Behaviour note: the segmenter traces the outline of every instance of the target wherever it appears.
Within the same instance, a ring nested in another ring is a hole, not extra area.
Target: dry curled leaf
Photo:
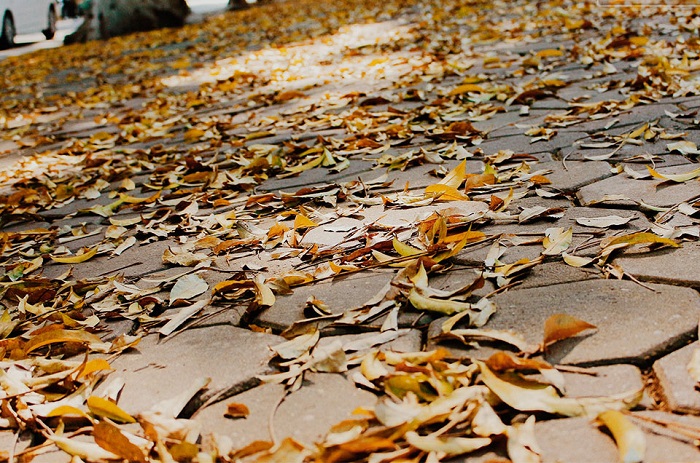
[[[575,336],[584,331],[592,329],[596,329],[596,326],[567,314],[556,314],[549,317],[545,322],[544,329],[543,346],[546,347],[555,342]]]

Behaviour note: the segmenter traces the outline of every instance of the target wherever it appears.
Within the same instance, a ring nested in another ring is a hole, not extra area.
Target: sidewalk
[[[700,317],[700,169],[697,162],[700,97],[697,22],[691,7],[610,7],[568,2],[328,2],[299,0],[209,17],[201,24],[9,58],[0,62],[4,91],[0,97],[0,198],[3,253],[1,351],[0,457],[36,462],[85,461],[496,461],[535,462],[700,461],[698,321]]]

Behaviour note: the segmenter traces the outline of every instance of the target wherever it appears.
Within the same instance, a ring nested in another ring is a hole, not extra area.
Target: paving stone
[[[399,331],[396,339],[380,345],[376,345],[377,348],[383,351],[387,350],[397,352],[416,352],[421,351],[422,343],[422,334],[420,330],[406,328]],[[344,344],[352,342],[363,342],[381,334],[377,332],[369,332],[365,333],[328,336],[322,337],[317,344],[320,349],[336,341],[340,341]]]
[[[255,440],[270,440],[269,430],[270,418],[273,413],[272,424],[277,441],[290,437],[309,445],[322,439],[332,426],[344,420],[351,419],[353,411],[359,407],[372,407],[376,402],[376,398],[373,394],[355,387],[354,383],[341,374],[316,374],[306,374],[302,388],[287,396],[275,411],[275,406],[285,395],[283,386],[275,384],[266,384],[206,408],[198,413],[194,418],[202,424],[204,434],[214,433],[231,437],[234,447],[241,447]],[[250,409],[250,414],[247,418],[234,420],[223,417],[229,402],[243,403]]]
[[[680,443],[687,444],[694,447],[697,452],[697,440],[690,434],[683,432],[685,427],[700,429],[700,417],[689,415],[680,415],[658,410],[645,410],[632,412],[629,416],[634,423],[648,434],[654,434],[674,439]],[[678,461],[700,461],[699,457],[695,454],[690,458],[681,458],[681,454],[669,453],[669,455],[678,455]],[[677,429],[674,425],[680,425]]]
[[[536,439],[542,450],[542,463],[557,463],[561,462],[574,463],[614,463],[619,461],[619,454],[613,439],[585,418],[571,418],[538,422],[535,426]],[[646,452],[644,461],[662,463],[700,461],[700,452],[696,446],[676,440],[666,436],[645,432]],[[575,445],[571,440],[575,435]]]
[[[696,383],[688,372],[687,366],[691,359],[693,352],[700,347],[699,343],[695,342],[676,351],[656,361],[653,366],[653,370],[659,382],[660,390],[669,408],[674,411],[698,414],[700,411],[700,392],[695,388]]]
[[[573,227],[574,234],[607,234],[645,230],[651,227],[651,223],[644,214],[638,211],[610,208],[578,207],[569,207],[564,211],[564,215],[559,219],[541,219],[521,224],[516,222],[506,222],[500,223],[496,221],[492,224],[488,224],[479,230],[487,234],[494,234],[499,233],[514,234],[523,236],[527,234],[544,234],[547,228],[558,227],[566,229]],[[613,215],[625,218],[634,217],[631,221],[624,225],[605,229],[580,225],[576,219],[589,218],[599,218]],[[558,207],[544,202],[543,207]]]
[[[609,396],[642,389],[644,386],[644,381],[640,369],[634,365],[624,364],[602,366],[589,368],[586,373],[575,373],[563,372],[566,387],[565,396],[570,397],[578,398],[585,397],[598,397]]]
[[[584,132],[567,131],[565,132],[559,132],[549,140],[542,140],[531,143],[533,137],[525,135],[516,135],[485,140],[480,146],[486,154],[491,154],[501,150],[508,149],[520,153],[538,154],[539,153],[554,153],[565,148],[573,145],[577,140],[584,139],[589,135]],[[546,156],[542,156],[540,160],[551,160]]]
[[[328,168],[314,168],[301,173],[299,176],[283,178],[273,178],[260,185],[259,190],[262,191],[279,191],[277,190],[292,191],[305,187],[329,183],[347,181],[348,178],[353,178],[365,176],[372,178],[379,176],[379,172],[372,177],[372,174],[376,172],[371,170],[375,162],[358,159],[352,159],[348,168],[340,172],[334,173],[330,172]]]
[[[99,256],[79,264],[51,264],[43,268],[43,275],[49,278],[55,278],[72,268],[72,278],[79,279],[103,277],[120,274],[126,277],[137,277],[166,267],[162,262],[163,251],[175,243],[165,240],[146,244],[135,245],[114,258],[103,257]]]
[[[554,172],[545,175],[552,183],[550,186],[566,193],[574,192],[584,186],[612,176],[611,167],[607,162],[598,161],[580,162],[573,161],[564,163],[553,161],[539,163],[534,166],[535,169],[550,169]]]
[[[243,383],[270,370],[267,364],[273,354],[268,347],[284,341],[281,337],[228,326],[221,325],[204,328],[191,328],[169,338],[159,339],[157,334],[146,336],[136,348],[118,357],[112,364],[114,371],[104,387],[118,376],[126,381],[118,404],[131,414],[147,410],[160,401],[173,398],[189,388],[196,379],[203,377],[211,378],[206,397],[238,387]]]
[[[542,287],[553,285],[601,278],[600,271],[587,268],[579,268],[573,267],[561,261],[546,262],[532,268],[518,287],[520,289]]]
[[[586,418],[571,418],[569,419],[557,419],[537,422],[535,426],[535,437],[542,451],[542,463],[557,463],[561,462],[572,463],[619,463],[619,453],[613,439],[601,431]]]
[[[311,295],[326,303],[332,313],[342,313],[347,310],[360,307],[366,302],[370,300],[392,280],[395,271],[376,271],[364,272],[312,285],[295,288],[293,295],[283,296],[278,296],[275,304],[260,315],[257,323],[279,330],[284,330],[296,321],[308,318],[305,313],[306,302]]]
[[[654,252],[635,255],[624,255],[614,260],[614,263],[620,265],[625,272],[641,280],[646,281],[658,282],[700,288],[700,248],[700,242],[683,242],[681,248],[660,249]]]
[[[668,207],[688,200],[700,194],[700,182],[694,181],[672,185],[662,180],[652,179],[644,179],[636,180],[624,174],[620,174],[586,186],[580,189],[577,195],[582,205],[589,205],[602,200],[605,195],[621,195],[636,201],[642,201],[653,206]],[[659,169],[660,174],[678,174],[687,172],[697,167],[696,163]],[[610,204],[635,205],[632,200],[612,200],[605,203]]]
[[[597,331],[561,341],[549,347],[547,359],[558,364],[587,365],[601,365],[617,363],[647,364],[649,360],[660,356],[692,337],[697,329],[697,320],[700,315],[700,295],[691,289],[662,285],[651,285],[655,292],[628,281],[590,280],[538,288],[516,289],[495,296],[491,299],[499,308],[484,328],[515,331],[533,344],[541,342],[545,319],[557,313],[566,313],[598,326]],[[485,349],[482,353],[466,350],[462,356],[489,356],[494,350]],[[431,339],[439,330],[435,325],[428,334]],[[507,345],[494,346],[503,349]]]
[[[688,158],[679,154],[664,154],[653,157],[653,163],[645,159],[640,159],[632,157],[625,159],[621,159],[620,164],[624,167],[632,168],[632,169],[641,173],[647,173],[646,165],[656,169],[681,165],[688,165]]]

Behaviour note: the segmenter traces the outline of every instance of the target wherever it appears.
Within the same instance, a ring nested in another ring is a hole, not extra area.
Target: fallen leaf
[[[104,449],[117,455],[123,459],[132,462],[147,462],[146,458],[142,449],[130,441],[128,437],[124,435],[118,427],[106,421],[98,422],[94,427],[92,434],[97,444]]]
[[[581,225],[588,227],[599,228],[607,228],[611,227],[624,225],[628,223],[635,218],[634,216],[626,217],[622,217],[614,215],[609,216],[586,218],[582,217],[580,218],[576,218],[576,222]]]
[[[544,328],[543,346],[546,347],[555,342],[575,336],[584,331],[591,329],[596,329],[596,326],[566,314],[556,314],[551,316],[545,321]]]
[[[51,256],[52,261],[59,263],[68,264],[76,264],[80,263],[85,262],[90,259],[96,255],[98,251],[98,246],[88,250],[84,250],[81,254],[79,254],[72,256]]]
[[[159,334],[166,336],[170,335],[184,323],[210,303],[210,299],[204,299],[196,302],[190,306],[182,307],[175,316],[174,316],[162,327],[158,330]]]
[[[621,412],[614,410],[608,410],[598,415],[596,419],[609,429],[618,446],[620,457],[620,461],[624,463],[640,463],[645,460],[646,446],[646,440],[643,431],[636,426]]]
[[[112,401],[96,396],[89,396],[86,403],[88,407],[93,414],[99,417],[108,418],[111,420],[121,423],[135,423],[136,421],[134,418],[119,407]]]
[[[69,342],[87,344],[101,344],[101,339],[97,336],[84,330],[75,330],[53,329],[31,337],[29,341],[24,346],[24,350],[27,354],[35,350],[50,344]]]
[[[412,446],[420,450],[427,452],[438,452],[443,453],[448,456],[456,456],[471,452],[487,446],[492,442],[490,438],[479,437],[477,438],[455,437],[420,436],[416,432],[410,431],[405,434],[406,441]]]
[[[670,181],[678,183],[682,183],[687,182],[696,178],[700,176],[700,167],[686,173],[680,174],[661,174],[651,167],[647,165],[647,168],[652,177],[659,179]]]
[[[573,228],[571,227],[565,231],[563,228],[549,228],[545,230],[545,237],[543,241],[544,251],[542,251],[542,255],[549,256],[560,255],[570,247],[573,239]]]
[[[232,402],[227,404],[227,409],[223,416],[233,419],[241,418],[245,418],[251,413],[246,405],[241,403]]]
[[[197,274],[188,274],[179,278],[171,290],[169,296],[170,306],[177,300],[187,300],[199,295],[207,291],[209,287],[207,282]]]

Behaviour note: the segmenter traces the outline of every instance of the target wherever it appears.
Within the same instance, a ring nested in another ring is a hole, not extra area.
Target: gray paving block
[[[390,282],[394,275],[394,271],[379,270],[375,271],[364,272],[311,285],[294,288],[294,293],[287,296],[278,296],[275,304],[260,315],[257,323],[277,329],[282,330],[290,326],[294,322],[308,318],[305,314],[306,301],[312,296],[326,303],[333,313],[342,313],[347,310],[360,307],[378,293],[384,286]]]
[[[168,246],[175,246],[174,242],[165,240],[146,244],[137,244],[126,250],[120,255],[113,258],[106,256],[97,256],[85,262],[78,264],[53,264],[43,267],[43,275],[49,278],[55,278],[72,268],[72,278],[79,279],[105,277],[119,274],[128,277],[140,276],[167,267],[162,261],[163,253]]]
[[[231,389],[271,369],[267,364],[273,354],[268,347],[284,342],[284,339],[270,334],[258,333],[230,326],[221,325],[202,328],[188,329],[170,338],[160,339],[155,334],[145,337],[136,348],[118,357],[112,364],[114,371],[105,385],[114,377],[124,378],[125,384],[118,404],[126,411],[133,414],[149,409],[156,403],[176,396],[191,387],[192,382],[201,377],[211,378],[206,397]]]
[[[683,242],[681,248],[660,249],[654,252],[636,255],[624,255],[614,260],[614,263],[620,265],[625,272],[641,280],[665,283],[700,288],[700,244],[696,242]]]
[[[655,292],[629,281],[589,280],[538,288],[516,289],[492,297],[498,309],[484,328],[500,330],[512,330],[522,335],[531,343],[538,343],[542,341],[544,321],[550,316],[557,313],[566,313],[596,325],[599,329],[592,333],[561,341],[549,346],[548,359],[558,364],[599,365],[617,363],[628,363],[643,364],[656,357],[662,355],[692,336],[697,329],[697,321],[700,316],[700,295],[691,289],[664,285],[651,285]]]
[[[599,279],[601,276],[599,270],[588,268],[579,268],[573,267],[561,261],[546,262],[532,268],[519,286],[520,289],[541,287],[585,280]]]
[[[580,162],[572,161],[564,163],[557,161],[537,163],[534,167],[536,169],[550,169],[554,172],[545,175],[552,183],[550,186],[564,192],[569,193],[577,191],[581,187],[612,176],[611,167],[607,162],[597,161]]]
[[[422,334],[420,330],[414,329],[407,329],[399,331],[399,335],[396,339],[380,345],[374,346],[383,351],[406,352],[416,352],[421,351],[422,343]],[[323,337],[319,340],[318,347],[321,348],[325,347],[336,341],[340,341],[344,344],[352,342],[362,342],[377,336],[380,332],[368,332],[364,333],[327,336]]]
[[[699,344],[696,342],[675,351],[656,361],[653,366],[653,371],[657,378],[660,386],[660,391],[665,399],[667,404],[670,409],[677,412],[692,413],[696,414],[700,413],[700,392],[695,388],[696,383],[688,372],[687,367],[695,350],[700,348]]]
[[[572,418],[538,422],[535,427],[536,439],[542,450],[542,463],[558,463],[562,462],[571,463],[613,463],[619,461],[619,454],[614,441],[610,436],[585,418]],[[645,433],[646,447],[645,462],[670,463],[700,461],[700,451],[695,446],[668,436],[655,434],[647,428]],[[638,425],[642,421],[634,420]]]
[[[311,373],[306,375],[301,389],[288,395],[275,411],[275,406],[284,396],[284,387],[276,384],[266,384],[210,406],[198,413],[194,418],[202,424],[203,434],[214,433],[231,437],[235,447],[241,447],[255,440],[270,440],[270,423],[277,441],[290,437],[309,445],[322,439],[332,426],[344,420],[351,419],[353,411],[359,407],[372,407],[376,402],[376,395],[358,388],[342,374],[329,374]],[[250,414],[247,418],[231,419],[223,417],[228,405],[232,402],[245,404],[250,409]]]
[[[538,422],[535,426],[535,437],[542,451],[542,463],[559,463],[563,462],[570,463],[617,463],[619,459],[619,454],[614,441],[611,437],[601,431],[586,418],[571,418],[567,419],[558,419]]]
[[[586,373],[578,373],[562,372],[565,379],[566,390],[565,393],[567,397],[581,398],[582,397],[599,397],[625,393],[630,391],[642,389],[644,382],[640,369],[634,365],[624,364],[611,365],[594,367],[587,369]]]
[[[678,184],[664,181],[659,179],[634,179],[624,174],[619,174],[613,177],[588,185],[580,189],[577,195],[582,205],[588,205],[600,201],[607,195],[620,195],[635,201],[641,201],[652,206],[668,207],[688,200],[700,194],[700,183],[696,180]],[[697,164],[687,164],[685,165],[657,169],[660,174],[676,174],[685,173],[697,168]],[[633,205],[634,201],[626,200],[613,200],[605,203],[612,204]]]
[[[506,222],[500,223],[496,221],[478,229],[487,234],[503,233],[520,235],[527,234],[544,234],[547,228],[558,227],[566,229],[572,227],[575,234],[596,234],[602,232],[609,234],[618,233],[625,230],[629,232],[645,230],[651,227],[651,223],[644,214],[638,211],[616,208],[572,207],[567,207],[561,219],[549,219],[545,218],[521,224],[516,222]],[[626,224],[605,229],[585,226],[578,223],[576,219],[591,218],[598,218],[614,215],[625,218],[634,217]],[[558,207],[543,200],[539,201],[533,200],[533,204],[538,202],[544,207]]]

